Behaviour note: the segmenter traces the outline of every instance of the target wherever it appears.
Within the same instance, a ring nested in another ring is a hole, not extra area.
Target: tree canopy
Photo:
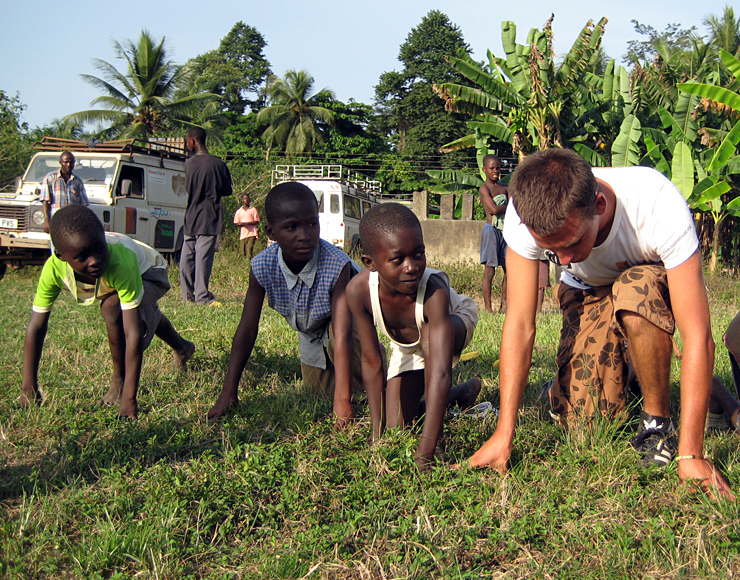
[[[241,116],[249,106],[254,112],[264,105],[264,94],[259,93],[267,78],[271,75],[270,64],[262,52],[267,43],[261,33],[255,28],[238,21],[221,41],[218,49],[209,51],[190,60],[186,65],[189,86],[197,92],[206,92],[216,94],[222,97],[221,103],[222,109]]]
[[[23,173],[30,156],[30,142],[26,134],[29,126],[20,119],[25,108],[18,96],[10,96],[4,91],[0,90],[0,189],[12,184],[15,178]]]
[[[424,17],[419,25],[413,28],[400,48],[398,60],[404,65],[400,72],[392,71],[383,73],[375,87],[376,109],[382,121],[380,128],[384,130],[399,152],[414,155],[437,155],[441,145],[459,136],[466,129],[463,117],[445,112],[444,101],[434,94],[431,85],[449,82],[467,82],[448,62],[447,57],[463,51],[470,54],[470,48],[465,42],[461,30],[449,20],[448,16],[437,10],[432,10]]]
[[[189,94],[178,99],[173,98],[176,89],[183,80],[184,69],[170,60],[163,37],[157,42],[147,31],[143,30],[137,43],[127,40],[122,43],[114,40],[113,45],[117,57],[126,62],[126,69],[123,73],[111,64],[101,59],[94,59],[94,65],[102,74],[102,78],[87,74],[80,75],[88,83],[100,89],[105,94],[92,100],[92,105],[104,105],[104,109],[93,109],[72,114],[65,118],[77,123],[94,123],[102,126],[101,135],[108,137],[134,137],[144,139],[155,134],[193,125],[185,110],[192,104],[199,103],[203,106],[216,97],[207,93]]]

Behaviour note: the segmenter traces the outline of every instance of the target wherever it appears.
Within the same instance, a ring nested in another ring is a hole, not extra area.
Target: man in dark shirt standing
[[[188,206],[186,210],[184,225],[184,237],[180,263],[180,281],[183,300],[206,305],[220,305],[208,288],[214,256],[222,228],[223,218],[221,197],[233,194],[230,174],[226,165],[220,158],[210,155],[206,147],[206,133],[204,129],[197,127],[188,130],[186,137],[187,148],[196,153],[185,163],[186,189],[188,193]]]

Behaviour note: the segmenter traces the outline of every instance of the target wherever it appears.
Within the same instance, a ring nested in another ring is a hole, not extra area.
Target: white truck
[[[321,238],[342,249],[348,253],[354,250],[360,245],[359,230],[359,222],[364,213],[379,202],[377,197],[381,192],[381,183],[367,178],[341,165],[277,165],[272,172],[271,186],[287,181],[297,181],[309,187],[315,194],[319,208]]]
[[[135,145],[133,139],[92,143],[46,137],[34,146],[38,151],[33,157],[23,177],[17,180],[15,191],[8,193],[0,193],[0,278],[8,267],[14,268],[43,263],[49,257],[49,235],[44,232],[44,212],[39,197],[41,184],[46,174],[59,169],[59,159],[62,151],[72,151],[76,161],[73,173],[84,182],[91,209],[98,215],[106,230],[122,233],[150,245],[165,255],[174,255],[182,247],[184,215],[187,204],[184,165],[187,158],[184,150],[165,143],[151,143],[145,147]]]

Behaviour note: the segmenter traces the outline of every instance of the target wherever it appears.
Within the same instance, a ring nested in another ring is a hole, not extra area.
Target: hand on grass
[[[507,435],[499,434],[498,430],[471,456],[469,463],[471,467],[490,467],[496,469],[499,473],[504,474],[508,471],[508,464],[513,448],[512,441]]]
[[[333,411],[336,420],[334,426],[335,431],[343,428],[353,420],[355,416],[351,401],[336,401],[335,399]]]
[[[209,421],[214,421],[225,415],[229,410],[238,406],[239,401],[237,395],[224,391],[222,391],[216,403],[209,411],[207,417]]]
[[[719,497],[733,501],[735,500],[735,496],[731,491],[728,483],[721,474],[707,459],[684,459],[679,462],[679,477],[682,483],[695,486],[715,500]]]

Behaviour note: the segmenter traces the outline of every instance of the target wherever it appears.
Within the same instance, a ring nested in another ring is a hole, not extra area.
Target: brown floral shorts
[[[559,283],[555,291],[563,314],[563,323],[557,357],[558,373],[550,390],[550,400],[553,412],[561,416],[561,421],[566,423],[578,416],[592,417],[597,411],[606,416],[614,416],[624,411],[626,403],[625,390],[628,367],[624,333],[617,314],[622,311],[634,312],[672,336],[675,325],[670,303],[666,272],[662,266],[645,265],[633,267],[623,272],[613,285],[581,290]]]

